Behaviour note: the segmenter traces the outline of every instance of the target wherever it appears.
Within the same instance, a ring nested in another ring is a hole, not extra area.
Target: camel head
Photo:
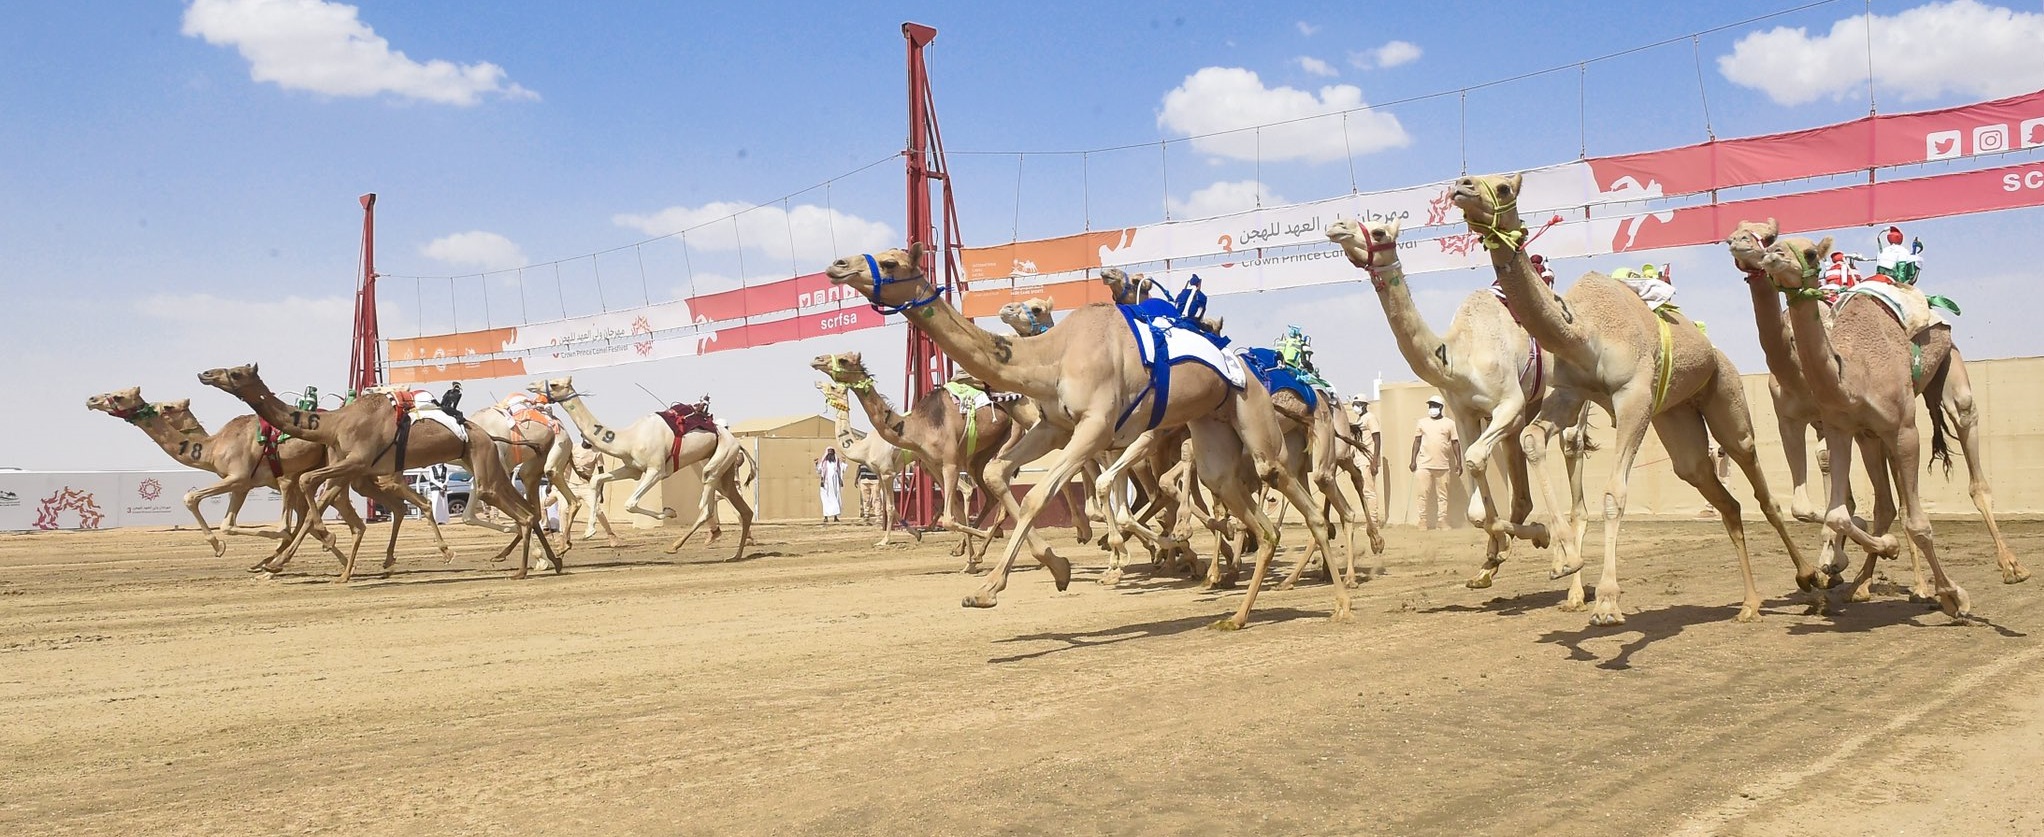
[[[1118,304],[1129,305],[1137,304],[1149,296],[1154,287],[1154,280],[1140,274],[1132,278],[1121,268],[1106,268],[1099,273],[1099,280],[1109,288],[1113,301]]]
[[[87,408],[124,418],[134,415],[138,409],[145,405],[138,386],[91,396],[87,400]]]
[[[1771,218],[1764,222],[1741,221],[1725,241],[1730,249],[1736,266],[1750,276],[1762,273],[1761,262],[1768,247],[1776,242],[1780,230],[1775,219]]]
[[[1012,327],[1021,336],[1035,336],[1045,332],[1055,325],[1053,314],[1055,299],[1038,297],[1019,302],[1009,302],[1001,308],[999,316],[1002,321]]]
[[[1833,239],[1828,236],[1816,242],[1800,237],[1780,238],[1766,248],[1759,262],[1759,266],[1773,282],[1777,288],[1787,292],[1802,291],[1816,292],[1822,282],[1822,269],[1826,258],[1832,249]]]
[[[527,384],[526,391],[541,397],[548,403],[560,402],[580,395],[575,388],[571,376],[542,380]]]
[[[924,248],[918,242],[905,250],[896,248],[876,253],[836,259],[824,271],[833,284],[850,287],[875,305],[895,309],[889,313],[910,310],[935,300],[939,293],[929,285],[923,270]]]
[[[1523,235],[1524,227],[1518,211],[1523,176],[1518,174],[1509,175],[1465,176],[1456,180],[1451,192],[1452,201],[1461,209],[1470,228],[1485,235],[1487,247],[1499,236],[1510,236],[1514,231]]]
[[[203,384],[217,388],[237,396],[250,395],[267,395],[269,391],[260,378],[258,364],[250,364],[227,368],[216,368],[199,373],[198,379]]]
[[[199,432],[198,419],[190,412],[190,398],[184,398],[171,401],[157,402],[153,405],[172,427],[187,433]]]
[[[1396,219],[1388,223],[1366,222],[1349,219],[1341,219],[1329,225],[1325,231],[1326,237],[1341,247],[1354,266],[1373,272],[1398,263],[1397,247],[1400,224]]]
[[[844,353],[820,355],[812,361],[811,366],[828,377],[833,381],[855,390],[872,387],[872,375],[863,362],[862,352],[846,352]]]

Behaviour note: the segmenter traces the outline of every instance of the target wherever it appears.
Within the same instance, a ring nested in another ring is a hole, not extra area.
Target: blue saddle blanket
[[[1310,410],[1317,409],[1318,388],[1322,382],[1309,374],[1283,364],[1277,351],[1267,348],[1256,347],[1241,350],[1240,354],[1244,362],[1269,391],[1289,390],[1297,394]]]

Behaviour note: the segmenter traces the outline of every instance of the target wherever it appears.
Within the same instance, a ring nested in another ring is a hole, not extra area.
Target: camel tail
[[[749,450],[741,445],[738,449],[742,464],[746,466],[746,473],[741,484],[747,487],[752,486],[756,481],[759,471],[758,464]]]
[[[1931,449],[1930,462],[1933,467],[1942,463],[1945,478],[1949,481],[1953,466],[1949,440],[1951,416],[1944,410],[1943,397],[1947,373],[1950,367],[1949,361],[1934,371],[1931,381],[1924,387],[1922,394],[1931,422]]]

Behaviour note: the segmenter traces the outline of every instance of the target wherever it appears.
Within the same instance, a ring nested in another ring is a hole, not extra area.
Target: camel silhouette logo
[[[137,493],[143,500],[154,501],[162,495],[163,484],[155,478],[146,478],[137,485]]]
[[[1427,222],[1425,226],[1438,226],[1446,223],[1449,211],[1455,208],[1452,199],[1452,190],[1444,189],[1439,196],[1429,201]]]
[[[77,529],[99,529],[104,516],[91,492],[65,486],[53,495],[41,501],[35,525],[39,530],[53,530],[59,528],[59,519],[62,512],[71,511],[76,513],[79,523]]]
[[[1436,239],[1443,253],[1464,256],[1480,249],[1481,235],[1474,233],[1465,233],[1461,234],[1446,236]]]

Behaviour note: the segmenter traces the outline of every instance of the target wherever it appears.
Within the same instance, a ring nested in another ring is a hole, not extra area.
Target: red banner
[[[722,322],[793,310],[855,297],[855,293],[842,286],[833,285],[822,272],[810,274],[729,291],[697,295],[685,299],[697,321]]]

